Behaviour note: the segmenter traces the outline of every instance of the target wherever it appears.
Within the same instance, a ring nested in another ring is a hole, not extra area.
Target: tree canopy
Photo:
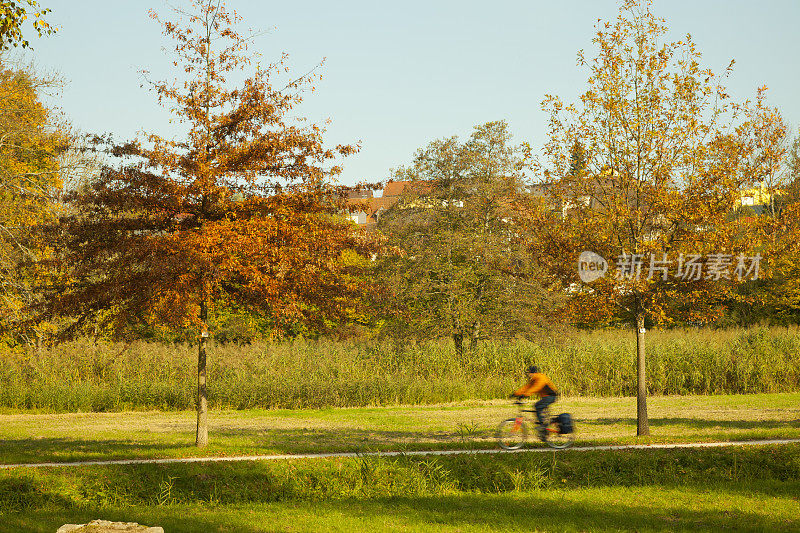
[[[644,328],[647,322],[667,324],[679,317],[686,321],[704,322],[720,316],[720,303],[727,299],[742,267],[748,272],[763,240],[756,224],[729,216],[742,189],[778,175],[781,166],[786,128],[778,112],[766,105],[764,87],[752,101],[733,102],[718,76],[701,65],[701,55],[690,36],[674,42],[665,41],[667,24],[652,13],[651,2],[625,0],[615,22],[598,23],[594,40],[598,55],[587,61],[581,51],[578,61],[589,69],[587,88],[576,103],[565,105],[557,96],[547,95],[542,106],[551,115],[542,176],[551,201],[561,216],[543,208],[531,218],[532,252],[560,278],[572,295],[572,309],[583,321],[602,323],[619,316],[637,329],[639,380],[639,434],[647,434]],[[577,264],[581,250],[600,254],[611,266],[608,274],[586,285],[579,278]],[[686,276],[691,262],[694,269]]]
[[[466,338],[474,345],[481,338],[511,337],[528,333],[541,323],[551,303],[539,272],[522,245],[517,232],[520,207],[528,198],[525,170],[530,160],[525,146],[511,146],[511,135],[505,122],[499,121],[476,126],[469,139],[462,141],[455,137],[435,141],[418,151],[411,166],[396,170],[393,177],[411,184],[402,200],[383,216],[379,227],[404,254],[387,259],[382,272],[389,290],[391,327],[405,331],[409,327],[418,335],[451,337],[459,353]]]
[[[63,167],[61,156],[69,145],[70,139],[65,127],[41,101],[39,92],[53,85],[53,80],[40,77],[30,69],[19,69],[0,61],[0,294],[3,304],[0,308],[0,331],[26,336],[32,330],[18,329],[25,316],[25,307],[29,305],[34,297],[34,287],[42,281],[31,269],[25,267],[48,255],[48,244],[30,231],[34,226],[54,221],[60,210],[56,200],[60,192]]]
[[[64,334],[75,334],[97,323],[111,333],[122,334],[131,323],[147,321],[197,327],[200,334],[198,421],[198,445],[205,445],[205,347],[209,307],[221,302],[261,311],[274,319],[275,329],[298,322],[312,324],[323,331],[328,320],[346,317],[365,286],[342,256],[345,251],[367,255],[378,249],[378,243],[339,214],[343,207],[332,179],[340,171],[335,158],[351,154],[357,149],[349,144],[327,149],[322,142],[323,129],[288,117],[314,79],[306,76],[277,83],[286,70],[286,56],[267,66],[252,63],[247,49],[252,40],[233,31],[239,17],[218,1],[194,0],[191,11],[176,11],[176,20],[162,20],[153,12],[152,17],[162,23],[165,35],[176,41],[174,64],[180,73],[176,80],[150,82],[160,102],[166,105],[188,131],[182,139],[167,139],[153,134],[142,140],[104,146],[120,163],[107,165],[93,183],[67,197],[75,213],[62,219],[58,228],[64,252],[57,263],[75,282],[51,294],[44,312],[72,317]],[[250,69],[253,74],[232,88],[226,77]]]

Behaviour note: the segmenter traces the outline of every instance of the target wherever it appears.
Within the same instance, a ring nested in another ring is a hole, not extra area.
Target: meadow
[[[432,457],[370,457],[220,464],[112,466],[59,469],[19,469],[0,471],[0,532],[51,532],[64,522],[81,523],[97,518],[162,525],[169,532],[225,531],[250,532],[283,531],[472,531],[798,531],[800,527],[800,445],[773,447],[691,450],[655,450],[612,452],[562,452]]]
[[[345,407],[430,404],[506,397],[512,388],[519,384],[526,364],[535,363],[544,369],[567,396],[628,396],[635,393],[635,338],[630,330],[609,330],[592,332],[549,333],[534,341],[482,342],[477,350],[459,356],[448,341],[436,341],[404,345],[378,340],[343,341],[300,339],[281,342],[259,341],[249,344],[212,344],[209,353],[209,401],[212,409],[287,409],[317,407]],[[53,412],[97,412],[135,410],[186,410],[194,406],[196,347],[189,344],[167,345],[143,342],[124,344],[84,339],[39,351],[23,348],[0,347],[0,408],[25,409]],[[721,330],[698,329],[653,331],[647,332],[648,388],[651,395],[709,395],[800,391],[800,330],[794,327]]]
[[[119,459],[493,448],[496,423],[514,412],[507,393],[523,381],[522,369],[532,361],[543,367],[564,390],[555,410],[573,412],[578,430],[576,445],[750,440],[800,437],[800,331],[793,328],[757,328],[727,331],[694,330],[648,332],[650,438],[635,437],[634,340],[630,331],[574,332],[533,341],[487,342],[460,358],[445,341],[399,347],[389,342],[310,340],[214,345],[210,352],[210,444],[201,450],[194,447],[195,416],[193,412],[195,347],[138,342],[128,345],[82,340],[37,352],[3,347],[0,359],[0,464]],[[98,518],[163,526],[167,532],[222,532],[402,530],[407,531],[800,531],[800,444],[683,450],[569,451],[488,455],[361,457],[212,463],[0,468],[0,532],[53,532],[63,523],[83,523]]]
[[[201,450],[194,446],[195,416],[192,411],[51,414],[23,411],[0,414],[0,464],[55,462],[114,459],[213,456],[428,450],[435,449],[496,449],[495,432],[498,422],[515,412],[508,400],[471,401],[436,405],[280,410],[220,410],[211,412],[209,418],[209,445]],[[683,396],[652,397],[649,406],[652,436],[646,439],[635,437],[635,398],[576,397],[563,398],[555,404],[556,412],[570,411],[577,421],[576,445],[749,440],[776,438],[800,438],[800,392],[747,395]]]

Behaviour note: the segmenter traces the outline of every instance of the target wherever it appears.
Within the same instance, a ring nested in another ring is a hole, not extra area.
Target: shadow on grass
[[[314,527],[315,521],[337,530],[396,529],[436,529],[436,524],[462,530],[474,525],[483,529],[520,530],[700,530],[778,531],[798,527],[796,494],[800,493],[800,444],[752,449],[667,450],[608,452],[599,451],[547,456],[540,454],[465,455],[424,458],[413,457],[338,459],[314,461],[160,464],[0,471],[0,523],[9,528],[0,531],[52,531],[65,522],[81,523],[100,518],[165,526],[166,531],[236,531],[325,530]],[[270,514],[282,509],[287,524],[273,523]],[[335,518],[333,527],[325,523],[326,512]],[[780,522],[770,524],[768,516],[779,516]],[[541,486],[553,488],[534,492],[533,488]]]
[[[377,514],[382,506],[389,506],[395,516],[400,515],[410,521],[432,525],[447,524],[458,529],[472,525],[501,530],[523,531],[533,529],[546,531],[585,530],[631,531],[652,530],[672,531],[721,530],[746,531],[779,531],[781,526],[767,516],[749,512],[727,513],[689,509],[689,501],[664,503],[647,500],[637,503],[628,490],[620,500],[606,497],[597,502],[571,501],[569,491],[556,501],[529,496],[477,496],[473,495],[402,499],[389,502],[366,502],[359,505],[365,512],[372,508]]]
[[[235,429],[209,430],[209,447],[200,450],[194,446],[194,435],[188,435],[183,443],[113,439],[67,438],[20,438],[0,440],[0,464],[59,462],[200,456],[321,453],[330,452],[365,452],[387,450],[403,451],[452,448],[484,448],[491,444],[485,441],[495,438],[492,431],[473,431],[466,435],[460,432],[396,431],[357,429],[307,429],[273,430],[247,428]]]
[[[716,531],[720,530],[750,532],[775,531],[796,531],[799,524],[796,516],[778,516],[777,520],[766,514],[739,509],[726,502],[723,494],[707,509],[693,501],[691,492],[687,493],[684,500],[657,499],[641,497],[631,490],[623,490],[597,496],[595,500],[587,502],[587,495],[566,490],[557,498],[526,494],[492,495],[467,494],[437,497],[406,497],[365,501],[348,500],[298,503],[281,502],[263,505],[207,506],[190,505],[110,510],[91,509],[8,514],[4,517],[0,532],[13,531],[51,532],[65,522],[81,523],[100,517],[110,520],[129,521],[162,526],[169,533],[231,531],[246,533],[277,531],[403,530],[407,529],[437,531],[443,530],[564,531]],[[757,508],[757,500],[752,498],[753,506]]]
[[[494,429],[472,428],[464,426],[447,431],[370,429],[366,428],[343,428],[271,429],[267,427],[225,428],[211,429],[209,435],[210,442],[207,448],[199,449],[194,446],[194,435],[190,433],[177,435],[173,433],[165,434],[163,442],[151,440],[90,438],[17,438],[0,440],[0,464],[160,458],[200,456],[294,454],[338,452],[406,451],[454,449],[483,449],[495,447]],[[701,429],[765,431],[800,428],[800,421],[756,421],[706,420],[690,418],[654,418],[649,420],[651,427],[667,427]],[[613,425],[635,427],[636,418],[601,418],[577,422],[580,437],[581,427],[590,428]],[[610,443],[609,438],[584,443]],[[531,441],[528,445],[535,447],[538,443]]]
[[[62,511],[39,511],[28,513],[0,514],[0,533],[18,533],[22,532],[39,533],[52,533],[65,524],[82,524],[97,519],[119,522],[135,522],[148,526],[162,526],[168,533],[179,532],[203,533],[220,532],[234,532],[249,533],[271,531],[276,531],[274,527],[266,527],[250,526],[236,517],[236,512],[231,512],[229,517],[226,512],[216,512],[206,516],[203,509],[195,507],[188,509],[184,506],[146,509],[126,510],[102,508],[92,509],[73,509]]]
[[[184,450],[191,444],[179,445],[167,443],[148,442],[144,443],[130,440],[55,438],[36,438],[26,439],[0,439],[0,463],[5,464],[55,462],[66,462],[86,460],[105,460],[124,459],[140,457],[173,456],[179,451]]]
[[[366,451],[374,449],[416,449],[439,448],[443,445],[461,445],[468,444],[475,440],[494,438],[494,432],[487,430],[472,431],[465,433],[456,429],[452,431],[404,430],[379,430],[347,428],[325,429],[311,428],[309,429],[284,429],[274,430],[268,429],[255,432],[246,432],[236,429],[217,430],[210,433],[210,440],[214,438],[251,441],[255,450],[260,448],[279,453],[343,452]]]
[[[650,427],[664,427],[669,426],[688,427],[696,429],[757,429],[766,430],[786,428],[800,428],[800,420],[790,420],[786,421],[770,420],[712,420],[693,418],[649,418]],[[580,424],[593,426],[614,425],[636,426],[636,418],[601,418],[579,421]]]
[[[12,477],[0,478],[0,511],[13,512],[20,512],[30,509],[36,509],[45,506],[53,506],[67,508],[71,507],[73,502],[63,496],[49,490],[42,484],[37,482],[34,478],[27,476],[16,476]]]

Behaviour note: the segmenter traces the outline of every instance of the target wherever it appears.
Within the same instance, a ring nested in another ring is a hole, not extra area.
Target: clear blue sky
[[[596,19],[614,20],[619,3],[611,0],[497,0],[493,1],[405,0],[401,2],[308,0],[277,2],[257,0],[228,0],[227,5],[244,17],[243,27],[272,30],[255,43],[265,62],[277,58],[283,50],[290,54],[290,65],[299,75],[326,57],[322,80],[298,110],[312,121],[332,120],[327,136],[329,144],[361,141],[362,152],[345,160],[342,183],[385,180],[391,168],[409,163],[415,150],[434,139],[454,135],[467,136],[474,125],[492,120],[507,119],[517,141],[542,146],[547,118],[539,108],[544,93],[554,93],[569,101],[583,90],[587,73],[576,66],[576,51],[583,49],[593,57],[591,40]],[[152,93],[141,87],[140,69],[152,70],[156,76],[169,77],[169,64],[159,26],[146,15],[149,7],[165,14],[169,10],[162,0],[41,0],[52,11],[50,21],[61,27],[57,35],[40,39],[30,36],[35,51],[25,54],[42,70],[59,72],[68,83],[56,102],[76,127],[85,132],[111,132],[121,139],[143,130],[169,136],[173,135],[167,112],[158,106]],[[737,66],[727,86],[738,100],[754,96],[757,85],[768,84],[770,104],[778,106],[795,132],[800,124],[800,0],[661,0],[655,2],[655,14],[666,18],[675,38],[690,32],[704,55],[705,65],[720,73],[733,57]]]

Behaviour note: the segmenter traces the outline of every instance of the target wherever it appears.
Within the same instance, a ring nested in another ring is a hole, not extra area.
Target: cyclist
[[[543,419],[543,411],[549,406],[557,400],[558,396],[557,388],[551,380],[534,365],[528,367],[526,371],[529,382],[512,393],[511,397],[526,398],[534,394],[538,394],[540,398],[535,404],[537,419],[539,424],[538,431],[540,438],[544,439],[545,433],[545,423]]]

